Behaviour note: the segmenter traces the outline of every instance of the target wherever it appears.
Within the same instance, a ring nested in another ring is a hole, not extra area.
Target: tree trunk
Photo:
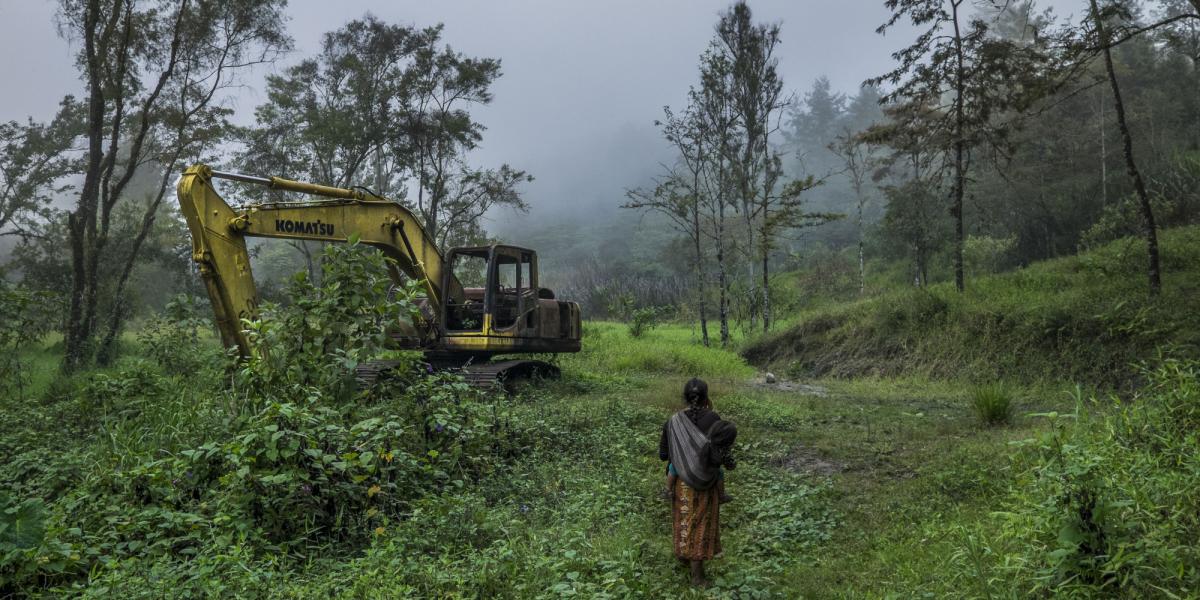
[[[157,212],[165,195],[170,176],[178,168],[172,163],[165,167],[158,192],[144,212],[140,228],[135,238],[131,249],[122,267],[113,297],[113,301],[105,332],[97,352],[97,363],[106,367],[112,361],[115,341],[122,327],[126,314],[124,299],[124,292],[142,246],[152,230],[156,219]]]
[[[762,284],[761,295],[763,332],[769,332],[771,325],[771,311],[769,287],[769,250],[764,246],[762,257]]]
[[[859,292],[860,296],[865,295],[865,263],[864,244],[862,238],[861,231],[858,243],[858,257],[860,281],[860,290]]]
[[[1127,124],[1120,88],[1115,72],[1109,44],[1108,33],[1103,22],[1096,0],[1089,0],[1103,51],[1107,74],[1113,94],[1115,115],[1123,141],[1123,150],[1128,174],[1133,182],[1141,210],[1143,231],[1147,246],[1148,264],[1148,279],[1151,296],[1157,296],[1161,291],[1161,277],[1156,222],[1145,185],[1134,158],[1132,140]]]
[[[725,205],[726,201],[725,192],[726,181],[723,175],[718,178],[716,233],[717,260],[718,266],[719,303],[718,309],[721,344],[723,348],[728,346],[730,339],[728,316],[729,310],[729,283],[726,269],[724,240],[725,218]],[[721,171],[725,168],[723,162],[718,164],[718,170]]]
[[[746,229],[745,251],[746,261],[746,287],[747,291],[749,328],[752,332],[757,326],[757,315],[760,300],[755,291],[754,243],[755,233],[752,210],[754,202],[752,180],[753,147],[755,142],[753,133],[747,130],[747,138],[737,173],[739,191]]]
[[[1108,207],[1107,180],[1107,154],[1106,131],[1104,113],[1104,103],[1103,96],[1100,97],[1100,121],[1099,125],[1100,131],[1101,153],[1101,178],[1102,206]]]
[[[727,347],[730,340],[728,317],[729,308],[728,291],[728,282],[724,252],[724,209],[723,200],[719,200],[716,241],[717,245],[718,278],[719,288],[719,312],[721,347]]]
[[[705,281],[703,265],[703,255],[700,238],[702,234],[699,216],[700,205],[699,196],[699,177],[697,172],[693,172],[692,196],[693,200],[692,211],[692,229],[695,255],[694,260],[694,265],[696,273],[697,301],[702,337],[702,342],[705,347],[709,347],[710,343],[708,331]]]
[[[86,304],[89,297],[88,279],[86,270],[90,232],[94,230],[97,206],[99,202],[103,149],[105,97],[101,77],[102,66],[96,39],[99,30],[100,8],[98,0],[90,0],[85,7],[84,27],[85,55],[89,91],[88,110],[88,156],[85,176],[76,209],[68,215],[68,237],[72,258],[72,289],[64,335],[65,351],[63,371],[71,372],[81,368],[90,358],[89,342],[91,336],[87,329]]]
[[[863,217],[864,209],[864,200],[862,192],[861,176],[855,173],[855,190],[857,203],[858,257],[860,285],[859,296],[865,295],[865,262],[864,239]]]
[[[955,235],[954,264],[956,289],[961,293],[965,289],[963,257],[964,249],[964,231],[963,202],[965,179],[964,164],[965,142],[963,138],[965,121],[964,108],[965,75],[962,42],[958,14],[959,2],[952,2],[956,59],[954,144],[955,152],[955,177],[951,213],[955,220]]]

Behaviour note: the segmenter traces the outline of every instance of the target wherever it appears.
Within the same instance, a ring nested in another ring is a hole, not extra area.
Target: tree
[[[1161,36],[1171,48],[1187,57],[1191,62],[1194,69],[1200,69],[1200,19],[1194,16],[1200,14],[1200,0],[1160,0],[1160,21],[1170,21],[1161,28]]]
[[[705,257],[702,240],[706,236],[702,219],[701,180],[708,166],[708,158],[697,106],[697,91],[693,88],[688,95],[693,101],[682,114],[677,115],[668,107],[664,107],[664,119],[655,123],[662,129],[664,138],[673,146],[679,155],[678,166],[668,168],[664,179],[657,181],[652,191],[640,189],[627,190],[626,195],[629,201],[622,206],[626,208],[656,212],[667,217],[674,228],[686,237],[692,252],[691,268],[693,272],[697,305],[703,346],[710,346],[707,311],[707,289],[704,265]]]
[[[839,134],[839,122],[846,116],[847,106],[846,96],[833,92],[831,84],[826,77],[822,76],[815,80],[810,91],[805,94],[804,101],[791,107],[789,111],[789,127],[784,133],[784,137],[788,144],[794,148],[798,158],[809,164],[809,171],[822,172],[836,168],[825,152]]]
[[[713,241],[716,256],[719,330],[722,348],[729,344],[730,283],[726,231],[726,209],[730,207],[735,195],[734,159],[739,155],[741,141],[736,135],[738,116],[731,102],[732,66],[727,56],[718,50],[714,41],[702,55],[700,63],[700,86],[693,95],[693,102],[697,109],[697,134],[707,154],[706,167],[699,182],[705,192],[699,196],[708,224],[705,235]]]
[[[1112,60],[1111,39],[1105,25],[1105,16],[1101,11],[1096,0],[1089,0],[1091,16],[1104,59],[1105,68],[1113,96],[1113,105],[1119,129],[1122,135],[1123,149],[1128,175],[1133,182],[1143,217],[1143,232],[1146,241],[1148,257],[1148,276],[1150,293],[1155,296],[1161,292],[1161,273],[1155,217],[1144,182],[1134,156],[1132,138],[1127,124],[1124,105]]]
[[[413,68],[407,71],[402,90],[408,108],[403,114],[403,135],[392,140],[398,151],[408,156],[406,170],[417,180],[417,192],[412,204],[422,220],[427,232],[436,239],[448,239],[446,224],[462,214],[464,201],[476,200],[498,207],[502,206],[522,211],[527,208],[516,191],[517,184],[533,179],[524,172],[505,165],[494,171],[483,171],[468,166],[465,155],[477,146],[485,128],[472,119],[468,111],[471,106],[489,104],[492,99],[490,87],[501,74],[500,61],[496,59],[467,57],[449,48],[430,43],[416,51]],[[478,213],[469,226],[476,227],[484,211],[476,210],[480,203],[471,204],[472,214]],[[490,188],[473,185],[472,181],[489,181],[497,184]],[[472,189],[486,192],[482,194],[461,193]]]
[[[402,135],[402,117],[407,113],[402,84],[418,50],[438,41],[441,29],[391,25],[369,15],[323,34],[320,53],[267,78],[267,101],[255,109],[256,125],[240,131],[245,146],[237,161],[246,172],[274,174],[346,188],[356,183],[370,183],[373,192],[402,201],[405,191],[402,176],[404,157],[393,151],[392,140]],[[321,276],[319,242],[291,241],[287,243],[303,256],[310,279],[316,283]],[[257,185],[246,188],[246,196],[261,200],[277,193]]]
[[[1190,12],[1187,5],[1177,2],[1168,2],[1162,20],[1143,27],[1137,24],[1126,6],[1120,2],[1109,2],[1103,6],[1096,0],[1089,0],[1088,24],[1081,25],[1082,39],[1076,39],[1073,31],[1065,35],[1073,49],[1068,54],[1067,62],[1081,63],[1089,61],[1097,52],[1101,55],[1112,96],[1115,116],[1122,139],[1122,147],[1127,173],[1133,185],[1141,215],[1142,234],[1146,244],[1147,258],[1147,276],[1150,295],[1158,295],[1161,291],[1161,268],[1158,245],[1156,216],[1141,172],[1134,155],[1134,147],[1126,112],[1125,103],[1114,65],[1112,53],[1113,48],[1145,32],[1157,29],[1165,30],[1167,36],[1180,34],[1181,22],[1200,22],[1200,0],[1187,0],[1195,12]]]
[[[966,16],[967,0],[886,0],[885,5],[894,14],[876,30],[883,35],[905,18],[915,27],[923,29],[913,44],[893,54],[899,65],[891,71],[867,82],[874,85],[889,83],[897,87],[882,99],[888,103],[902,102],[936,107],[932,115],[919,110],[912,113],[933,116],[922,128],[945,145],[936,148],[941,153],[939,169],[949,171],[951,179],[950,212],[954,219],[954,268],[956,289],[964,291],[963,248],[965,238],[963,209],[972,149],[984,145],[1002,149],[1016,121],[996,122],[1008,110],[1021,114],[1037,94],[1043,93],[1042,66],[1046,59],[1039,45],[989,35],[989,24],[980,18],[970,19]],[[999,10],[1008,3],[1000,3]]]
[[[62,179],[79,168],[70,152],[79,134],[80,126],[80,107],[71,96],[62,101],[58,114],[50,124],[35,123],[31,118],[26,124],[14,121],[0,124],[0,236],[26,237],[34,234],[39,221],[49,219],[49,207],[54,195],[66,193],[71,187],[62,183]]]
[[[441,44],[442,25],[424,28],[389,24],[369,15],[324,35],[321,53],[268,79],[268,101],[256,109],[257,125],[243,132],[247,147],[239,159],[244,169],[267,173],[282,173],[339,187],[371,184],[373,192],[403,202],[418,212],[428,233],[441,243],[481,238],[481,217],[491,208],[506,207],[521,211],[527,208],[518,191],[519,184],[533,180],[526,172],[504,165],[494,170],[469,167],[465,155],[482,140],[483,127],[470,117],[469,106],[491,102],[490,86],[500,75],[500,63],[494,59],[466,57]],[[405,175],[416,181],[415,198],[409,198]],[[298,247],[312,261],[307,246]],[[269,190],[255,190],[261,196]]]
[[[936,166],[940,157],[937,148],[944,147],[944,139],[937,138],[948,134],[940,126],[940,117],[937,106],[932,104],[922,106],[913,102],[891,105],[885,110],[888,120],[869,129],[860,136],[865,143],[877,143],[885,139],[894,152],[879,159],[879,169],[872,175],[876,181],[890,180],[889,184],[881,186],[888,203],[884,218],[884,234],[904,247],[913,254],[914,282],[919,287],[928,283],[929,258],[942,242],[944,212],[935,210],[936,198],[934,193],[941,178]]]
[[[504,207],[520,212],[526,212],[529,206],[522,197],[518,188],[520,184],[533,181],[533,176],[504,164],[498,169],[473,169],[461,164],[458,173],[446,180],[444,197],[438,206],[438,213],[435,217],[437,230],[436,239],[441,248],[484,243],[488,239],[481,222],[486,213],[494,208]]]
[[[178,160],[202,151],[195,145],[198,138],[211,143],[213,128],[228,113],[219,106],[218,92],[234,83],[235,73],[251,65],[273,60],[290,42],[278,29],[283,0],[181,0],[177,3],[144,2],[136,0],[62,0],[63,34],[82,41],[78,60],[86,87],[84,127],[86,142],[83,177],[76,206],[68,215],[68,235],[72,267],[72,286],[65,328],[64,370],[75,370],[94,358],[102,266],[112,260],[109,243],[114,208],[125,198],[130,184],[141,170],[154,163],[160,169],[174,169]],[[162,195],[148,203],[144,231],[151,225]],[[112,298],[117,325],[123,312],[119,290]],[[134,244],[125,263],[135,262],[140,245]]]
[[[748,285],[757,291],[749,299],[750,327],[754,328],[756,312],[761,312],[764,332],[771,328],[770,259],[778,234],[790,228],[808,225],[811,217],[800,210],[801,193],[817,184],[812,177],[784,182],[781,155],[772,147],[771,136],[778,131],[783,109],[791,103],[782,93],[784,83],[778,72],[778,60],[774,54],[780,42],[779,24],[754,24],[750,7],[740,0],[721,16],[716,28],[713,50],[724,55],[729,68],[729,85],[725,89],[737,120],[738,152],[733,163],[734,188],[738,195],[737,207],[745,223]],[[762,277],[754,283],[756,262]]]
[[[944,212],[938,210],[938,201],[928,181],[916,177],[902,180],[896,184],[882,187],[888,202],[888,207],[884,218],[885,232],[892,240],[910,250],[913,261],[913,282],[916,287],[928,286],[929,257],[940,248],[945,238],[945,232],[941,226],[945,221]]]
[[[440,27],[422,29],[389,24],[369,15],[323,35],[320,53],[267,78],[267,101],[255,109],[256,125],[241,132],[247,148],[238,156],[241,167],[249,172],[279,174],[338,187],[348,187],[359,181],[370,182],[376,193],[391,197],[402,196],[404,190],[399,175],[404,157],[391,149],[393,140],[402,136],[403,118],[408,114],[403,83],[418,51],[438,42]],[[261,198],[269,191],[256,187],[249,191]]]
[[[870,149],[868,144],[862,137],[847,129],[828,148],[842,160],[845,175],[849,181],[854,194],[855,205],[855,224],[858,236],[857,247],[859,274],[859,295],[865,294],[865,227],[864,214],[870,199],[866,187],[870,173]]]

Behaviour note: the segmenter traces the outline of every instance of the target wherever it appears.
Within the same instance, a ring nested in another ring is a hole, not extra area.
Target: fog
[[[444,41],[468,55],[501,58],[504,74],[494,86],[494,102],[472,111],[487,128],[482,146],[472,156],[476,165],[493,167],[506,162],[531,173],[537,179],[523,188],[533,217],[550,221],[607,211],[620,203],[624,189],[644,182],[669,155],[652,124],[664,105],[680,105],[696,77],[698,56],[712,36],[716,16],[730,4],[725,0],[623,0],[603,1],[524,0],[515,3],[486,0],[409,1],[349,0],[334,2],[303,0],[290,3],[287,28],[295,41],[295,51],[274,66],[261,68],[249,75],[232,101],[239,123],[252,123],[254,109],[263,99],[263,77],[317,51],[322,33],[368,13],[390,22],[423,26],[445,23]],[[874,30],[888,15],[881,0],[750,0],[757,20],[781,23],[783,43],[777,53],[786,88],[801,98],[817,76],[827,76],[838,91],[853,92],[864,79],[881,73],[893,65],[890,53],[911,41],[910,31],[898,28],[881,37]],[[7,91],[0,96],[0,120],[51,118],[61,95],[82,90],[73,62],[75,49],[56,32],[56,1],[0,0],[0,77]],[[504,232],[515,228],[511,215],[493,215],[492,229]],[[1070,13],[1074,4],[1059,1],[1059,14]]]

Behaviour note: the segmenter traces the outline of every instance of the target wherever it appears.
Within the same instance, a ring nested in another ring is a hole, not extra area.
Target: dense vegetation
[[[256,330],[271,340],[272,357],[222,376],[225,359],[193,306],[181,301],[127,342],[126,357],[110,369],[56,378],[57,345],[19,354],[31,379],[22,393],[5,396],[1,479],[5,507],[0,532],[0,586],[6,593],[148,597],[227,595],[297,597],[466,595],[633,597],[684,594],[687,576],[669,555],[666,506],[655,496],[663,474],[654,450],[661,421],[676,407],[679,382],[694,372],[711,378],[718,410],[740,424],[739,469],[729,475],[736,500],[725,509],[727,557],[716,562],[714,593],[745,598],[902,593],[983,597],[1050,593],[1138,597],[1164,590],[1182,594],[1196,585],[1197,469],[1196,409],[1200,384],[1196,363],[1168,358],[1140,374],[1143,386],[1125,402],[1037,377],[990,391],[1016,403],[1006,427],[984,425],[971,384],[935,382],[921,377],[766,384],[732,352],[700,346],[694,330],[665,324],[633,337],[626,324],[588,323],[585,352],[561,360],[565,379],[525,387],[514,397],[479,394],[446,373],[428,374],[417,359],[403,377],[371,392],[350,392],[342,383],[347,365],[371,356],[390,355],[369,336],[350,333],[410,309],[379,285],[379,255],[351,246],[331,248],[320,287],[300,274],[289,291],[297,303],[270,309]],[[1112,268],[1122,259],[1102,252],[1091,258]],[[977,349],[997,342],[978,337]]]
[[[233,126],[240,75],[289,51],[282,0],[62,0],[61,32],[75,44],[84,94],[65,97],[53,121],[0,123],[0,235],[17,240],[0,273],[0,597],[935,597],[1194,597],[1200,582],[1200,172],[1200,0],[1089,0],[1068,20],[1023,1],[887,0],[889,36],[904,22],[918,31],[890,69],[847,95],[820,78],[802,99],[791,98],[776,61],[783,25],[760,22],[743,1],[720,14],[684,107],[667,108],[656,125],[674,156],[656,177],[608,201],[605,217],[527,229],[513,241],[541,252],[542,283],[584,306],[583,351],[555,358],[562,380],[529,382],[510,394],[473,388],[458,375],[391,346],[389,334],[419,312],[415,282],[393,282],[382,255],[355,242],[335,247],[300,241],[252,249],[262,306],[245,324],[254,348],[246,359],[221,349],[192,259],[186,227],[170,202],[170,180],[194,161],[348,187],[367,185],[407,206],[440,244],[491,242],[484,217],[498,209],[525,211],[529,173],[506,164],[481,168],[472,154],[486,132],[469,111],[491,101],[500,60],[461,54],[443,42],[441,26],[396,25],[366,14],[323,35],[320,51],[270,76],[251,125]],[[712,589],[691,589],[671,550],[655,444],[685,379],[708,378],[718,412],[738,423],[737,469],[727,475],[735,501],[721,509],[726,553],[711,565]],[[366,390],[353,380],[355,366],[380,358],[399,362],[395,373]],[[240,199],[287,200],[278,190],[230,188]]]

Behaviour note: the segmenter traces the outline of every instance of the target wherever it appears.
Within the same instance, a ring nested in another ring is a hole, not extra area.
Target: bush
[[[1011,421],[1014,409],[1011,391],[1004,385],[1000,383],[994,383],[975,387],[971,392],[971,401],[975,414],[984,426],[993,426],[1007,424]]]
[[[22,359],[22,352],[39,342],[54,325],[58,307],[57,298],[45,292],[37,292],[11,285],[0,277],[0,326],[0,393],[15,393],[18,397],[23,396],[30,383],[29,371]]]
[[[284,401],[317,393],[330,396],[340,401],[348,401],[355,393],[354,370],[360,363],[385,356],[404,359],[412,367],[419,354],[390,352],[391,334],[418,313],[415,298],[419,282],[410,282],[405,289],[395,290],[387,269],[387,259],[374,249],[353,242],[345,245],[331,245],[326,248],[322,264],[323,274],[319,285],[310,281],[305,272],[298,273],[287,288],[289,304],[263,304],[258,321],[243,321],[252,346],[251,357],[238,365],[238,383],[250,396]]]
[[[165,581],[186,575],[173,560],[197,561],[197,568],[222,572],[231,566],[221,562],[230,547],[252,560],[302,555],[321,547],[337,553],[362,549],[403,520],[422,497],[453,492],[493,471],[528,444],[533,435],[511,424],[510,408],[502,398],[480,392],[454,373],[435,373],[414,354],[389,349],[389,330],[414,310],[413,289],[393,290],[382,254],[354,243],[327,248],[321,286],[299,276],[289,288],[289,304],[265,306],[260,320],[246,323],[257,343],[250,359],[238,361],[225,389],[201,375],[189,374],[188,349],[173,349],[169,341],[180,334],[196,343],[199,325],[181,301],[142,332],[142,347],[154,360],[124,359],[113,369],[83,374],[47,403],[62,438],[18,456],[22,464],[0,470],[6,479],[29,460],[45,460],[46,451],[82,456],[86,465],[68,490],[52,498],[0,502],[0,596],[68,585],[85,576],[117,585],[140,585],[140,569],[150,569]],[[352,380],[356,364],[378,358],[402,359],[393,377],[369,389],[358,389]],[[8,540],[17,525],[23,532],[19,548]],[[181,583],[180,594],[213,592]],[[60,449],[63,441],[83,446]]]
[[[1004,238],[971,235],[965,240],[963,252],[965,263],[972,274],[980,274],[997,273],[1009,266],[1011,254],[1016,245],[1017,238],[1014,234]]]
[[[634,310],[631,314],[628,328],[631,336],[636,338],[641,336],[651,330],[657,325],[661,315],[665,312],[663,308],[659,307],[647,307]]]
[[[214,353],[206,351],[206,345],[201,341],[200,330],[210,327],[210,320],[201,315],[202,308],[207,309],[195,297],[181,294],[169,301],[163,313],[150,318],[138,333],[137,338],[143,354],[159,364],[166,373],[182,375],[195,373],[213,361]]]

